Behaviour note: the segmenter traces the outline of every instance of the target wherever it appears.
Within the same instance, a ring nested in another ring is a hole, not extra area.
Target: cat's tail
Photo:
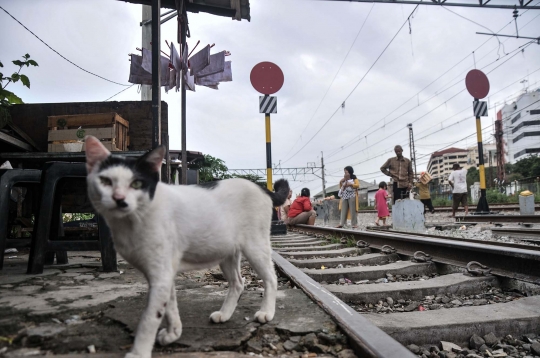
[[[290,189],[288,181],[285,179],[280,179],[274,183],[274,192],[272,192],[268,190],[266,190],[267,194],[271,197],[273,204],[274,207],[283,205],[289,194]]]

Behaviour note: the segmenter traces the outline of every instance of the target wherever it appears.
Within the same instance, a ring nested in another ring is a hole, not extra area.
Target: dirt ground
[[[143,276],[123,260],[119,259],[119,272],[102,273],[98,252],[70,252],[69,264],[47,266],[42,275],[25,275],[28,251],[20,248],[18,253],[6,254],[4,269],[0,274],[0,354],[8,357],[53,354],[80,354],[95,351],[99,353],[126,353],[131,347],[139,317],[146,304],[147,286]],[[176,277],[179,310],[183,325],[183,335],[177,342],[165,347],[155,344],[154,353],[230,351],[252,355],[269,356],[282,355],[304,357],[326,356],[353,357],[353,352],[348,347],[346,338],[331,319],[299,290],[291,286],[287,278],[279,278],[279,287],[276,316],[272,322],[262,325],[252,320],[260,304],[263,291],[262,283],[248,265],[243,265],[243,275],[246,289],[231,320],[219,325],[210,323],[208,316],[220,308],[227,290],[227,284],[218,268],[181,274]]]

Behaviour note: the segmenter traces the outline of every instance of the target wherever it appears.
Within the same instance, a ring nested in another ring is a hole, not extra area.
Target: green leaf
[[[23,84],[25,86],[29,88],[30,88],[30,82],[27,76],[22,74],[20,76],[21,81]]]
[[[12,74],[11,78],[14,83],[18,81],[20,79],[20,75],[17,73],[13,73],[13,76]]]
[[[0,98],[6,98],[9,103],[14,104],[22,104],[24,103],[21,98],[20,98],[13,93],[4,89],[0,89]]]
[[[21,66],[22,67],[25,63],[21,61],[17,60],[15,60],[11,62],[17,66]]]
[[[27,67],[29,63],[30,65],[34,66],[38,66],[38,63],[36,61],[32,60],[28,60],[27,63]]]
[[[0,67],[4,67],[2,63],[0,61]]]
[[[30,58],[30,55],[29,54],[25,54],[23,57],[26,59]]]

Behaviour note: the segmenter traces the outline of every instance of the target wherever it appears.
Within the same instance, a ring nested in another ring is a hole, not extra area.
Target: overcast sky
[[[476,145],[475,123],[472,113],[472,99],[465,89],[465,74],[476,66],[487,74],[491,84],[489,106],[497,108],[521,93],[528,79],[529,90],[540,87],[540,46],[534,43],[519,51],[528,40],[500,38],[501,44],[493,37],[474,34],[480,32],[516,33],[511,10],[426,6],[420,6],[376,63],[377,59],[415,7],[410,5],[300,0],[251,0],[251,22],[189,12],[191,37],[188,41],[190,50],[199,39],[202,44],[215,43],[214,52],[229,50],[232,54],[233,82],[221,84],[218,91],[199,86],[196,93],[187,93],[187,148],[223,159],[229,168],[264,168],[266,164],[264,115],[258,113],[258,94],[250,84],[249,75],[253,65],[269,60],[280,66],[285,76],[284,86],[278,93],[278,113],[272,116],[272,162],[285,168],[305,167],[309,161],[319,163],[324,151],[328,187],[336,184],[342,176],[343,166],[352,165],[360,179],[369,181],[386,179],[378,169],[392,153],[393,146],[400,143],[409,157],[407,123],[413,122],[419,170],[425,169],[430,152],[450,146],[465,147]],[[36,0],[31,1],[0,0],[0,5],[56,50],[83,68],[119,83],[128,84],[129,68],[128,54],[141,46],[141,6],[117,1]],[[28,53],[39,63],[39,68],[23,69],[32,82],[30,91],[18,83],[9,87],[27,103],[102,101],[125,88],[85,73],[59,57],[0,9],[0,60],[4,65],[4,74],[16,70],[10,61]],[[162,93],[162,99],[168,103],[171,149],[180,149],[180,92]],[[521,10],[518,25],[522,36],[540,37],[540,10]],[[311,175],[291,183],[296,193],[304,186],[309,187],[313,194],[321,190],[321,180]],[[176,19],[163,24],[161,40],[176,41]],[[141,100],[136,85],[110,100],[124,101]],[[495,117],[495,109],[490,109],[488,118],[483,118],[482,127],[490,126]],[[484,134],[484,142],[491,140],[491,127]],[[161,47],[168,52],[163,41]]]

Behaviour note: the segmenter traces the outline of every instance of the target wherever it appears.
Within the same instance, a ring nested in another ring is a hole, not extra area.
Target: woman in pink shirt
[[[386,222],[386,219],[389,215],[389,211],[387,203],[388,195],[386,182],[379,182],[379,189],[375,195],[375,205],[377,212],[377,219],[375,223],[379,227],[379,219],[383,221],[384,226]]]

